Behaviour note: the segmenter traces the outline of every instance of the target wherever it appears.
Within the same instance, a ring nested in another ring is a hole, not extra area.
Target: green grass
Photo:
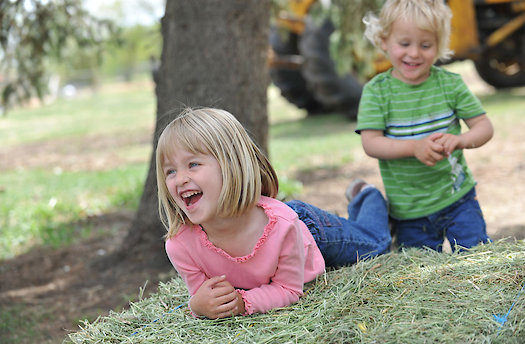
[[[0,194],[0,225],[3,229],[0,238],[0,258],[7,258],[25,251],[33,244],[41,244],[57,247],[71,243],[76,238],[84,238],[92,234],[105,234],[91,231],[91,228],[78,227],[73,224],[88,216],[101,214],[119,208],[136,209],[142,189],[146,171],[146,164],[124,166],[110,171],[84,172],[63,172],[58,174],[42,169],[21,172],[11,171],[3,172],[0,178],[0,184],[8,186],[6,191]]]
[[[103,89],[94,93],[87,91],[78,98],[67,100],[60,100],[52,104],[39,107],[30,107],[19,109],[9,112],[5,118],[0,118],[0,131],[3,146],[12,146],[34,142],[39,142],[52,139],[88,136],[93,134],[104,135],[109,135],[117,133],[124,133],[128,135],[133,135],[147,130],[151,131],[154,124],[154,94],[151,88],[144,84],[145,87],[132,87],[118,91],[107,90]]]
[[[29,313],[22,305],[18,304],[17,305],[7,306],[2,306],[0,313],[0,338],[4,344],[13,343],[22,343],[31,341],[34,342],[43,342],[45,339],[43,335],[38,333],[36,329],[37,323],[39,321],[45,321],[45,318],[53,315],[49,314],[27,314]]]
[[[6,155],[12,149],[25,149],[26,153],[18,159],[40,153],[77,154],[80,166],[90,166],[90,162],[82,161],[87,153],[96,156],[98,152],[111,152],[122,164],[116,163],[110,168],[92,166],[91,172],[73,167],[65,170],[50,163],[45,167],[3,170],[0,175],[0,260],[25,252],[33,245],[42,244],[57,247],[71,243],[74,239],[99,234],[96,229],[74,225],[84,218],[120,208],[136,209],[147,171],[147,164],[151,150],[151,134],[155,119],[153,89],[142,84],[132,85],[116,85],[96,93],[86,93],[75,99],[60,100],[52,104],[39,107],[16,109],[0,119],[0,135]],[[147,137],[143,142],[131,139],[138,136]],[[37,151],[41,146],[46,147],[44,152]],[[9,157],[16,162],[18,157]]]
[[[300,170],[314,168],[339,167],[352,161],[352,149],[358,146],[360,142],[358,135],[354,134],[355,123],[340,115],[326,115],[309,117],[297,120],[275,124],[270,128],[270,155],[273,164],[277,171],[285,171],[288,175]]]
[[[0,135],[6,155],[12,149],[25,149],[28,154],[42,146],[46,153],[73,154],[81,161],[87,153],[110,151],[124,163],[110,168],[96,168],[92,171],[79,171],[50,166],[20,169],[6,169],[0,175],[0,260],[9,258],[26,251],[33,245],[41,244],[57,247],[94,234],[92,228],[82,228],[75,224],[88,216],[100,214],[121,207],[136,209],[141,192],[151,151],[151,135],[155,117],[154,95],[151,85],[140,83],[135,85],[107,85],[97,93],[87,92],[74,99],[63,99],[49,105],[16,109],[8,113],[6,117],[0,117]],[[339,166],[351,161],[351,147],[358,144],[358,138],[351,134],[355,125],[344,117],[335,115],[307,118],[305,112],[294,107],[279,96],[279,91],[273,87],[269,89],[270,106],[270,156],[280,177],[280,197],[290,197],[301,193],[302,185],[293,179],[294,173],[300,169]],[[139,142],[132,137],[144,137]]]
[[[9,154],[10,150],[23,149],[36,155],[41,154],[40,148],[48,153],[72,154],[82,162],[84,154],[111,151],[120,163],[108,168],[94,168],[91,172],[80,169],[62,169],[51,165],[34,169],[3,168],[0,175],[0,260],[22,253],[35,244],[58,246],[70,243],[76,238],[92,235],[93,230],[72,225],[91,215],[100,214],[121,207],[136,208],[146,173],[151,150],[151,138],[155,117],[155,101],[153,89],[150,84],[141,82],[133,85],[107,84],[98,92],[86,92],[77,98],[61,100],[49,105],[16,109],[0,119],[1,154]],[[294,179],[297,172],[314,169],[340,167],[352,162],[353,150],[360,145],[359,135],[354,134],[355,123],[337,114],[307,117],[305,111],[298,109],[282,98],[275,87],[269,88],[269,155],[280,179],[281,197],[293,197],[301,193],[303,185]],[[504,135],[522,118],[523,90],[518,89],[480,97],[490,117],[498,129],[496,135]]]

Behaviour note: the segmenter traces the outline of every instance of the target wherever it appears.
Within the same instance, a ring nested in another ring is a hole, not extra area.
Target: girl
[[[234,315],[261,312],[295,303],[303,293],[303,285],[325,271],[325,265],[336,266],[354,263],[360,257],[371,257],[388,251],[391,241],[388,223],[386,204],[381,194],[376,188],[361,181],[354,183],[348,191],[351,201],[349,208],[350,219],[344,219],[297,200],[286,204],[275,199],[279,187],[276,173],[263,153],[254,143],[234,116],[224,110],[205,108],[185,110],[165,128],[159,139],[156,154],[159,207],[161,218],[168,231],[165,246],[169,259],[185,282],[191,295],[189,306],[194,315],[215,319]]]

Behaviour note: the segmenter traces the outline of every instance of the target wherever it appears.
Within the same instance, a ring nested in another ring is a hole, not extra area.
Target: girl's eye
[[[190,168],[198,166],[198,163],[193,162],[189,164],[189,166]]]
[[[173,169],[168,169],[167,171],[166,169],[165,175],[168,176],[176,173],[177,172]]]

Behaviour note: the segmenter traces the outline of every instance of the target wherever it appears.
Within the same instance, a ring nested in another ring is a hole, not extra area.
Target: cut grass
[[[501,241],[493,244],[481,245],[462,253],[447,254],[421,249],[404,250],[328,272],[308,287],[304,297],[296,304],[262,314],[214,320],[193,319],[186,306],[188,299],[186,287],[180,278],[160,284],[158,292],[146,299],[130,304],[130,309],[119,313],[114,312],[91,323],[85,322],[81,331],[71,334],[66,343],[187,343],[191,342],[210,343],[438,343],[523,343],[525,339],[525,295],[519,293],[525,281],[525,241],[507,242]],[[497,322],[495,316],[506,316],[506,322]]]

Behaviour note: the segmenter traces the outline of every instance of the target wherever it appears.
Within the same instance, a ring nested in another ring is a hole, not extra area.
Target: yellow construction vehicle
[[[288,10],[281,11],[276,21],[276,27],[280,27],[280,35],[273,31],[270,40],[273,51],[270,66],[272,79],[287,99],[310,113],[339,110],[346,112],[351,117],[355,117],[358,102],[361,92],[361,83],[355,78],[349,75],[342,77],[338,76],[334,64],[330,57],[329,36],[336,28],[328,21],[317,27],[311,25],[307,19],[312,8],[318,2],[314,0],[288,0]],[[481,78],[489,84],[497,88],[504,88],[525,86],[525,0],[444,0],[453,12],[451,39],[451,48],[455,53],[449,62],[468,59],[472,60]],[[374,73],[382,72],[391,66],[386,59],[377,58],[374,62]],[[283,38],[283,28],[288,31],[287,37]]]

